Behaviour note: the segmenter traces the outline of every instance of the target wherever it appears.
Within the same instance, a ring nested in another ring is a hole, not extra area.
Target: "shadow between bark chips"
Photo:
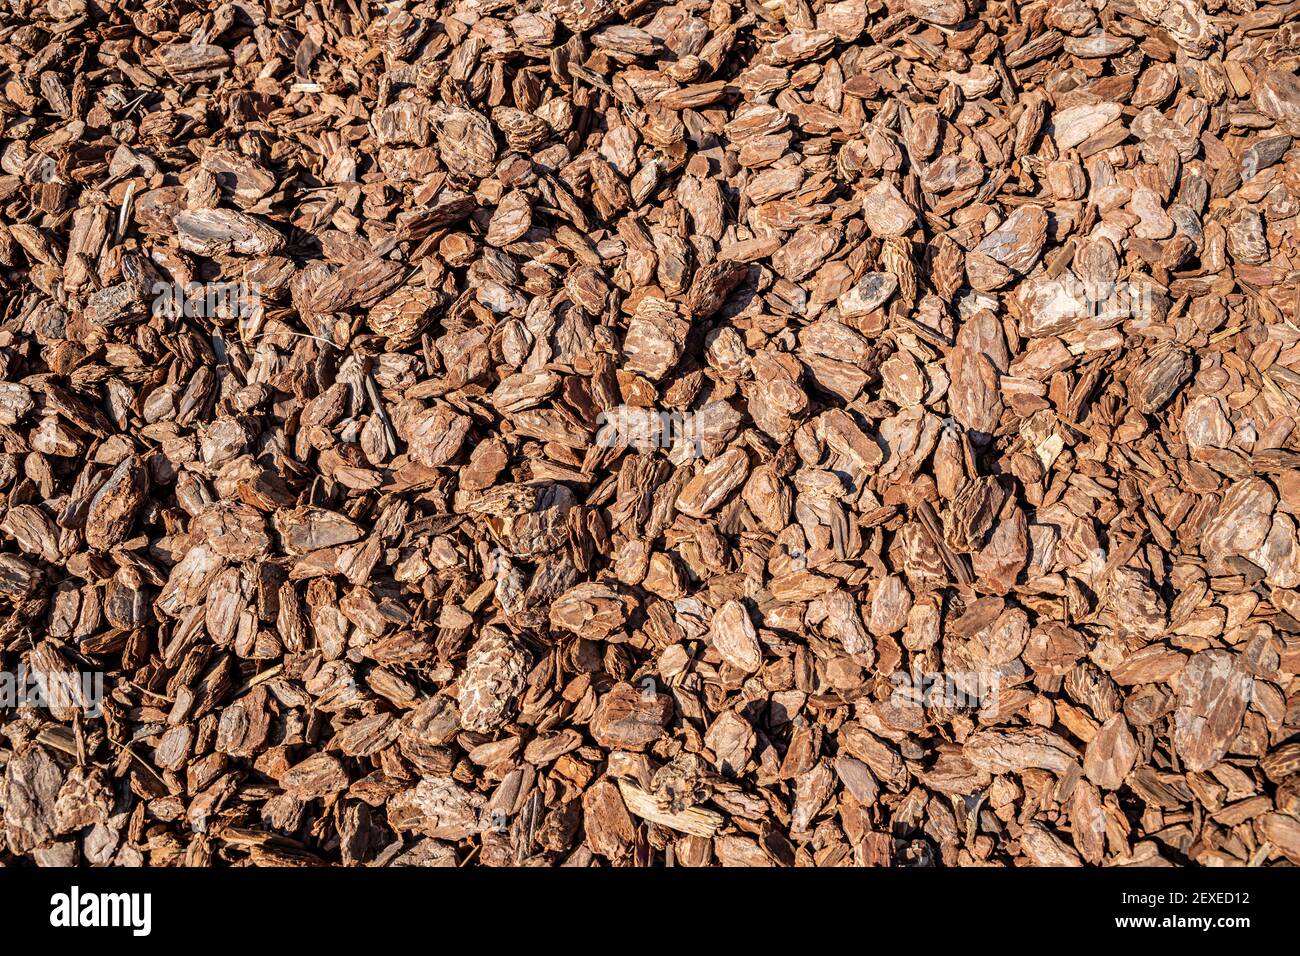
[[[459,0],[453,3],[10,0],[0,22],[0,864],[105,867],[1290,867],[1300,862],[1300,323],[1300,4],[1239,0],[683,0]],[[1124,916],[1108,887],[1095,915]]]

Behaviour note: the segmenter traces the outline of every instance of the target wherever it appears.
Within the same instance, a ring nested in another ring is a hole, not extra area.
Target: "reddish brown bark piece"
[[[652,684],[642,689],[625,683],[616,685],[602,697],[591,721],[591,733],[599,744],[616,749],[640,750],[659,738],[673,711],[671,697],[655,692]]]
[[[1207,770],[1226,754],[1239,731],[1254,690],[1254,681],[1238,655],[1226,650],[1211,649],[1193,655],[1178,677],[1178,705],[1174,717],[1174,741],[1180,754],[1190,770]]]
[[[0,708],[0,865],[875,866],[1278,866],[1300,863],[1300,325],[1300,12],[1293,3],[1209,0],[819,0],[357,4],[53,2],[11,2],[0,35],[0,671],[17,701]]]

